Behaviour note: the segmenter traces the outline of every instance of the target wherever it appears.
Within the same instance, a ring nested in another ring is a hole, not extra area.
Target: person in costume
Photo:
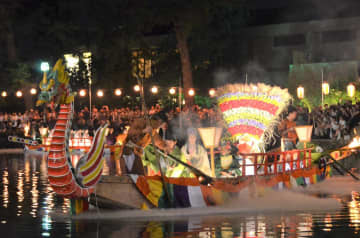
[[[216,170],[215,168],[216,177],[234,177],[241,176],[241,170],[240,170],[238,161],[239,157],[237,155],[238,149],[229,142],[221,142],[220,149],[220,153],[218,153],[218,157],[216,161]]]
[[[188,136],[186,144],[181,148],[181,160],[186,162],[192,166],[198,169],[204,173],[209,176],[211,176],[211,170],[208,155],[206,149],[199,143],[197,135],[197,132],[195,128],[188,128],[187,131],[187,136]],[[192,177],[194,175],[186,173],[186,171],[184,168],[184,173],[181,175],[186,177],[188,176]]]
[[[291,150],[296,148],[297,138],[298,140],[297,135],[295,130],[296,124],[297,111],[295,107],[291,106],[289,106],[286,117],[280,124],[278,128],[280,133],[283,146],[283,150]]]

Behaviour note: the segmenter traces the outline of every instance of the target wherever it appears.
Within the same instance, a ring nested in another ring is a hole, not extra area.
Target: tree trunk
[[[179,25],[176,25],[175,28],[176,37],[177,41],[177,44],[180,55],[182,70],[182,74],[184,89],[183,91],[185,98],[186,105],[190,106],[193,105],[194,101],[194,97],[189,96],[188,93],[188,89],[193,88],[192,71],[191,62],[188,48],[187,39],[187,35]]]
[[[6,39],[7,47],[8,59],[10,63],[15,63],[17,60],[17,55],[16,50],[15,39],[11,23],[7,23],[6,32]]]

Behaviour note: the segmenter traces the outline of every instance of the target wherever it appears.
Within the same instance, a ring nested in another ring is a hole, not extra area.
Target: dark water
[[[313,212],[249,214],[226,216],[178,217],[150,221],[145,218],[136,220],[132,219],[112,220],[98,220],[95,215],[100,211],[93,209],[92,220],[73,220],[70,211],[70,200],[55,196],[48,184],[46,173],[46,160],[42,156],[28,155],[8,155],[0,157],[0,237],[225,237],[345,237],[360,237],[360,204],[357,198],[345,203],[341,210],[323,212]],[[108,157],[105,173],[112,173],[111,161]]]

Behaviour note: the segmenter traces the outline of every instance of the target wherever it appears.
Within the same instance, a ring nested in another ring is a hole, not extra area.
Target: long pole
[[[153,145],[156,159],[159,169],[163,185],[164,190],[171,207],[172,207],[172,201],[168,190],[166,185],[164,177],[164,173],[163,173],[160,161],[160,155],[158,151],[157,152],[156,147],[153,135],[152,136],[153,129],[151,125],[149,116],[147,110],[146,104],[145,101],[143,85],[143,79],[139,80],[141,79],[137,78],[138,83],[140,86],[140,93],[142,104],[142,108],[144,112],[144,116],[146,120],[146,125],[151,128],[150,136],[152,145]]]
[[[179,127],[181,131],[182,129],[182,120],[181,116],[182,106],[182,79],[180,75],[179,80],[179,95],[178,97],[180,114],[179,119]]]
[[[323,109],[324,104],[324,100],[323,85],[323,69],[321,69],[321,93],[322,107]]]
[[[215,174],[215,169],[214,154],[214,148],[212,145],[210,148],[211,164],[212,177],[216,178],[214,177],[216,177]]]
[[[89,80],[89,116],[91,121],[92,115],[92,89],[91,84],[92,86],[92,81],[90,77]]]

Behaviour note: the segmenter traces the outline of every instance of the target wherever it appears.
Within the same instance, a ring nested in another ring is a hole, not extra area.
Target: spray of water
[[[288,212],[302,212],[306,211],[317,212],[337,210],[342,207],[341,203],[336,199],[330,198],[320,198],[309,195],[307,191],[298,189],[294,191],[288,190],[283,190],[279,191],[268,188],[262,189],[257,188],[256,194],[251,189],[244,189],[238,196],[234,197],[225,204],[221,206],[201,208],[162,209],[140,210],[103,211],[99,213],[93,212],[84,213],[73,217],[74,219],[87,220],[95,219],[114,220],[164,220],[181,220],[196,216],[196,217],[238,215],[263,213],[264,214],[270,214]],[[335,183],[345,183],[346,179],[335,179]],[[360,188],[360,183],[353,187],[349,186],[349,190],[356,188]],[[327,186],[334,188],[331,184],[326,185]],[[311,191],[317,191],[315,189]]]

